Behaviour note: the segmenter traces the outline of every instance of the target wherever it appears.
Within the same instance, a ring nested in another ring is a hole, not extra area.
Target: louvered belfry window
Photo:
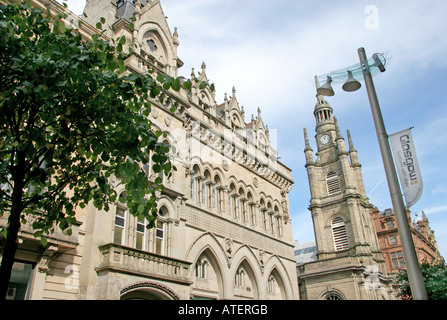
[[[336,217],[332,222],[332,230],[335,249],[337,251],[345,250],[349,248],[345,224],[343,219],[340,217]]]
[[[326,177],[326,182],[328,195],[332,195],[337,193],[341,191],[339,179],[338,175],[334,172],[330,172]]]

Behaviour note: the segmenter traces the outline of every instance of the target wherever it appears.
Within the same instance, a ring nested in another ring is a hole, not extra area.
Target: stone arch
[[[163,31],[157,24],[151,23],[144,23],[140,28],[140,30],[144,30],[139,32],[140,36],[140,42],[145,51],[157,59],[162,65],[170,64],[173,58],[173,49],[171,46],[167,36],[165,35]]]
[[[209,250],[210,255],[214,257],[216,265],[222,272],[222,277],[224,284],[225,282],[226,273],[222,271],[224,270],[224,265],[228,265],[231,258],[226,255],[225,250],[216,238],[212,233],[207,232],[198,237],[190,246],[186,253],[185,259],[188,261],[196,261],[199,257],[205,250]],[[194,273],[194,270],[190,270],[191,277]]]
[[[322,292],[319,297],[318,300],[346,300],[346,297],[340,290],[332,288],[331,289],[327,289]]]
[[[240,110],[233,109],[230,113],[229,115],[231,123],[231,126],[233,129],[244,128],[245,124],[245,123],[239,111]]]
[[[159,211],[163,211],[165,219],[166,218],[174,218],[176,215],[176,207],[170,198],[166,196],[162,196],[157,199],[157,206]]]
[[[230,270],[229,274],[233,276],[233,296],[238,297],[257,299],[260,299],[260,293],[262,289],[261,284],[262,273],[260,264],[258,259],[252,250],[246,244],[236,250]],[[246,278],[238,283],[237,277],[241,270],[243,270]]]
[[[194,261],[192,271],[192,279],[194,279],[192,286],[192,296],[195,298],[199,297],[209,299],[222,299],[223,297],[225,285],[222,267],[219,262],[219,261],[211,247],[208,246],[203,248],[196,260]]]
[[[216,176],[218,176],[221,182],[224,183],[226,180],[224,172],[219,168],[214,168],[213,173],[213,178],[215,179]]]
[[[280,258],[276,255],[273,255],[266,261],[264,270],[266,270],[265,274],[264,282],[266,286],[270,276],[273,275],[278,283],[278,286],[280,286],[282,299],[286,300],[293,298],[294,285],[297,284],[291,279],[287,270]],[[271,297],[269,298],[267,293],[267,299],[272,299],[277,297]],[[268,287],[265,291],[267,292]]]
[[[123,288],[120,292],[120,299],[123,300],[178,300],[181,298],[172,289],[165,285],[160,283],[147,281],[145,282],[140,282],[134,283]]]

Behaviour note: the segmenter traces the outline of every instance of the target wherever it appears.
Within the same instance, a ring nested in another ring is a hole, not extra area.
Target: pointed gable
[[[236,94],[236,90],[233,86],[232,93],[232,95],[229,100],[228,103],[228,107],[229,121],[232,129],[239,128],[245,128],[245,114],[243,108],[241,109],[237,100]]]
[[[178,68],[183,65],[177,56],[177,46],[179,45],[177,29],[171,34],[169,26],[159,0],[147,1],[145,6],[142,1],[140,6],[137,1],[135,12],[135,26],[134,35],[135,39],[134,50],[138,53],[147,57],[151,60],[160,68],[165,72],[172,76],[177,76]]]

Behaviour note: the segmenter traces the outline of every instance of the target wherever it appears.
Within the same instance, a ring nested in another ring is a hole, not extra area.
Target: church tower
[[[336,118],[333,114],[333,109],[321,94],[317,94],[317,102],[314,109],[317,152],[315,159],[313,150],[310,145],[307,130],[304,128],[305,147],[304,151],[311,197],[309,207],[312,217],[316,241],[318,261],[312,262],[298,267],[301,296],[310,299],[392,299],[390,280],[387,275],[382,254],[379,247],[372,213],[374,207],[367,198],[361,172],[361,167],[349,130],[347,133],[349,150],[347,148]]]
[[[322,95],[317,95],[317,101],[314,112],[316,122],[315,135],[318,150],[316,161],[314,159],[306,131],[305,136],[306,148],[305,146],[306,165],[311,192],[310,210],[312,213],[319,258],[324,259],[336,256],[339,251],[349,250],[355,253],[379,254],[374,258],[380,260],[380,253],[371,212],[373,207],[366,196],[364,185],[356,150],[354,148],[350,134],[348,131],[349,152],[346,148],[345,141],[340,131],[337,120],[333,115],[333,109]]]

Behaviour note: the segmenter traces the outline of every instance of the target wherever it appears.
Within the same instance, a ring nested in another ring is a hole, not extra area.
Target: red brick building
[[[387,209],[382,212],[375,208],[373,215],[380,247],[382,251],[388,273],[395,273],[401,268],[405,267],[401,242],[397,227],[396,219],[392,209]],[[429,222],[423,210],[421,219],[416,216],[415,220],[411,222],[411,214],[407,208],[406,212],[412,235],[418,259],[421,264],[424,261],[431,262],[443,259],[439,251],[433,230],[430,229]]]

